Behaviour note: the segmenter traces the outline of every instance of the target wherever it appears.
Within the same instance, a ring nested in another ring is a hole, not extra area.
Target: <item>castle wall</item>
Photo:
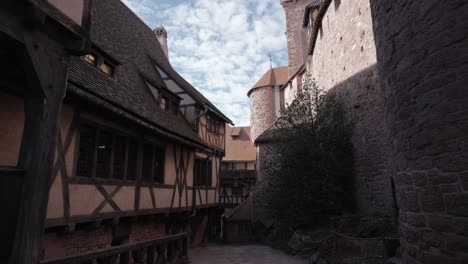
[[[468,263],[468,118],[468,37],[466,33],[466,14],[468,14],[468,2],[463,0],[445,1],[430,0],[422,1],[392,0],[394,1],[372,1],[372,10],[380,84],[386,96],[387,123],[392,140],[390,158],[394,174],[397,196],[400,206],[400,230],[404,263]]]
[[[250,112],[251,134],[252,141],[253,141],[274,123],[275,119],[274,90],[273,87],[263,87],[252,90],[250,94]]]
[[[289,76],[292,76],[300,66],[304,63],[307,56],[307,49],[306,45],[307,39],[307,30],[302,28],[304,12],[307,5],[313,1],[311,0],[282,0],[281,4],[285,10],[286,18],[286,28],[287,36],[288,52],[288,56]]]
[[[384,106],[384,97],[378,82],[378,75],[376,67],[376,56],[369,0],[345,1],[332,1],[322,20],[322,25],[316,40],[316,45],[308,66],[308,71],[315,80],[319,88],[333,92],[345,110],[346,118],[353,124],[352,137],[354,164],[354,179],[357,207],[358,213],[375,214],[393,214],[394,206],[391,183],[391,173],[388,166],[388,155],[390,142],[386,128]]]

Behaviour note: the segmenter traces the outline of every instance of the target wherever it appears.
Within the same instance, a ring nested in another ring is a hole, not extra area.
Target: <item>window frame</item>
[[[158,107],[164,111],[168,112],[175,115],[176,116],[178,116],[180,107],[180,104],[181,98],[178,98],[169,91],[165,89],[153,84],[152,82],[145,78],[144,78],[147,86],[156,102]],[[154,91],[152,91],[154,88],[157,92],[157,96]]]
[[[92,51],[80,57],[82,61],[96,69],[100,72],[110,77],[114,76],[118,65],[119,65],[115,60],[110,58],[110,56],[106,55],[105,56],[103,52],[101,52],[96,49],[92,49]],[[94,57],[94,61],[93,63],[86,57],[90,55]],[[102,68],[103,65],[107,65],[109,69],[109,72],[108,72]]]
[[[193,186],[196,187],[200,187],[207,188],[212,187],[213,182],[212,178],[213,178],[212,164],[213,164],[211,159],[201,158],[195,158],[194,166],[193,179]],[[204,172],[204,176],[199,174],[200,172]],[[200,165],[204,165],[202,166],[200,168]]]
[[[106,181],[106,180],[122,182],[132,182],[136,184],[138,180],[139,169],[138,166],[138,158],[141,150],[137,136],[122,132],[113,128],[107,127],[95,122],[86,120],[80,120],[77,131],[75,154],[75,159],[72,178],[83,179],[90,179]],[[95,129],[95,134],[94,145],[91,150],[92,151],[91,164],[88,164],[90,172],[88,176],[84,175],[79,175],[79,167],[81,136],[82,126],[87,126]],[[109,161],[107,165],[108,175],[97,175],[97,165],[99,142],[99,136],[103,131],[110,134],[112,146]],[[123,177],[119,178],[115,177],[114,171],[115,169],[115,160],[117,151],[116,146],[118,136],[124,139],[124,159],[122,171],[123,171]],[[135,164],[131,165],[130,160],[133,156],[131,155],[132,147],[135,147],[137,157],[134,161]],[[133,170],[134,175],[132,175],[131,170]]]
[[[165,178],[166,147],[162,144],[158,142],[155,142],[151,140],[145,140],[143,143],[143,147],[141,157],[142,157],[141,178],[141,182],[144,184],[165,184],[166,176]],[[144,149],[148,144],[151,148],[151,175],[144,175],[145,166],[144,165],[145,156]],[[160,174],[156,175],[156,169],[155,165],[156,159],[159,159],[162,163],[158,170],[159,170]],[[159,155],[155,154],[159,152]]]
[[[221,134],[220,133],[220,130],[221,122],[217,119],[210,115],[207,115],[206,120],[206,127],[208,131],[213,133],[217,135]]]

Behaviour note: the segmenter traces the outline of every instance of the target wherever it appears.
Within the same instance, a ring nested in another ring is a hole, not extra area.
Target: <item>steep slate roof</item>
[[[262,76],[252,88],[247,92],[248,97],[253,89],[269,86],[274,86],[278,85],[281,86],[288,82],[288,67],[286,66],[282,66],[284,67],[279,67],[270,69]]]
[[[236,127],[226,126],[226,145],[225,156],[222,161],[256,161],[256,149],[251,139],[250,132],[250,127]],[[236,140],[235,138],[234,140],[233,135],[238,134],[235,132],[239,132]]]
[[[147,122],[158,132],[168,135],[176,136],[194,143],[206,146],[206,144],[193,129],[181,113],[177,116],[161,109],[149,90],[144,80],[146,79],[159,88],[167,89],[153,62],[165,56],[153,31],[119,0],[100,0],[94,2],[93,9],[91,31],[91,40],[93,45],[120,64],[116,68],[112,77],[106,75],[80,59],[76,57],[72,59],[69,71],[69,91],[75,95],[108,108],[117,108],[125,114],[127,118],[132,118]]]

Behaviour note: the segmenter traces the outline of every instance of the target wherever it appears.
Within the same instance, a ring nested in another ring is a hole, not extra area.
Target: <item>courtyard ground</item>
[[[196,248],[189,250],[189,258],[191,264],[304,264],[308,261],[297,257],[285,255],[283,252],[271,248],[267,246],[259,245],[233,245],[211,244],[209,246]]]

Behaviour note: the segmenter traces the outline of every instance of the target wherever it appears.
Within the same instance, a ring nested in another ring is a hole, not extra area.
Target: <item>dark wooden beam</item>
[[[54,156],[54,152],[56,148],[57,136],[59,126],[58,122],[62,107],[63,99],[65,95],[68,64],[68,56],[62,45],[52,40],[46,35],[38,31],[32,31],[24,33],[24,41],[27,52],[24,56],[23,64],[26,72],[27,86],[24,101],[25,116],[23,134],[18,162],[18,166],[25,170],[26,174],[21,195],[16,234],[10,259],[10,264],[17,264],[38,263],[42,247],[43,233],[49,193],[51,182]]]

